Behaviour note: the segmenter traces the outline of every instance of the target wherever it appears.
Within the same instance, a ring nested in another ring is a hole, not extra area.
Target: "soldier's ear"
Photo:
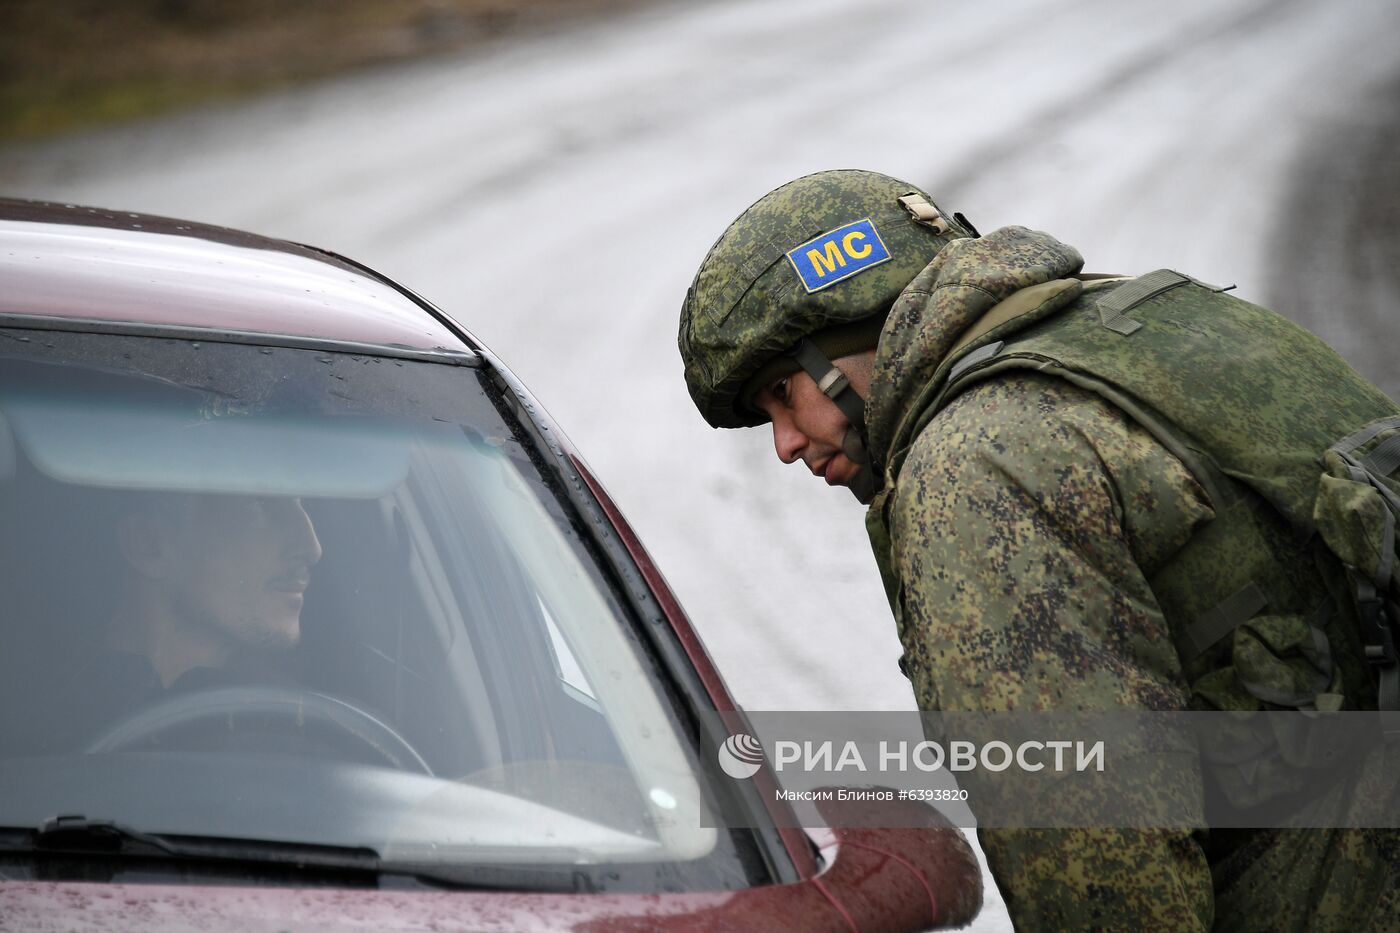
[[[160,517],[147,513],[125,515],[117,526],[117,545],[123,559],[141,576],[154,580],[167,579],[173,571],[173,560],[174,550],[169,524]]]

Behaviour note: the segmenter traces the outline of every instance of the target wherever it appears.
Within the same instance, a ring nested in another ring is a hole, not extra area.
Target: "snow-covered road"
[[[899,709],[913,702],[894,664],[899,651],[854,500],[775,460],[764,432],[711,432],[694,413],[681,381],[675,338],[678,307],[697,264],[722,228],[751,201],[788,178],[825,167],[869,167],[918,182],[985,231],[1011,222],[1046,229],[1083,250],[1091,271],[1141,272],[1168,265],[1284,310],[1322,334],[1397,397],[1400,373],[1385,357],[1400,346],[1395,277],[1399,265],[1400,7],[1391,0],[1182,0],[1169,4],[1107,0],[1007,0],[994,4],[893,0],[676,0],[564,32],[124,128],[0,151],[0,193],[175,215],[301,240],[346,253],[410,285],[464,321],[515,368],[579,444],[672,581],[741,702],[753,709]],[[995,908],[980,929],[998,929]]]

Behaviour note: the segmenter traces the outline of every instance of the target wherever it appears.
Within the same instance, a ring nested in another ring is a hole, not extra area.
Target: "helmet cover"
[[[858,170],[836,170],[807,175],[770,192],[743,212],[723,233],[700,266],[682,307],[678,341],[690,394],[701,414],[713,427],[746,427],[764,423],[768,419],[748,403],[756,373],[776,378],[799,367],[786,357],[800,338],[809,337],[832,358],[872,347],[890,307],[907,284],[953,239],[973,235],[954,218],[934,208],[920,219],[898,199],[913,193],[932,206],[932,198],[911,184],[877,173]]]

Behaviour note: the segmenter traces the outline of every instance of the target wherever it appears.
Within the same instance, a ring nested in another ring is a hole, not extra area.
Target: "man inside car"
[[[110,631],[110,645],[147,661],[152,681],[167,689],[187,678],[208,678],[203,672],[244,664],[250,656],[288,650],[299,643],[301,611],[313,568],[323,554],[314,526],[298,498],[143,493],[117,525],[117,543],[126,573],[124,593]]]
[[[298,498],[176,492],[123,492],[114,494],[110,540],[116,568],[112,616],[103,630],[74,656],[69,689],[61,689],[57,703],[70,711],[59,719],[69,737],[61,744],[92,749],[113,736],[115,727],[161,701],[224,687],[295,683],[292,651],[301,641],[301,612],[314,567],[323,552],[312,520]],[[211,741],[228,743],[230,735],[213,736],[208,728],[179,735],[181,747],[207,747]],[[236,740],[258,744],[268,737],[244,734]]]

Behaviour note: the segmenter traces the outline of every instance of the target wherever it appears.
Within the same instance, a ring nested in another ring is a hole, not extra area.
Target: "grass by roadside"
[[[47,136],[82,127],[140,117],[325,76],[361,66],[453,51],[552,21],[585,16],[641,0],[0,0],[0,142]]]

